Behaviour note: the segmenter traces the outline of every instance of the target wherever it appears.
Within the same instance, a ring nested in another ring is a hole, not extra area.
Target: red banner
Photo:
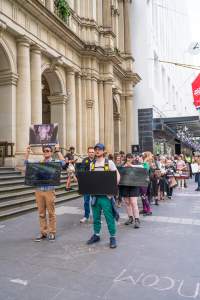
[[[194,103],[195,107],[198,107],[196,108],[200,107],[200,73],[194,81],[193,81],[192,85],[192,89],[193,93]]]

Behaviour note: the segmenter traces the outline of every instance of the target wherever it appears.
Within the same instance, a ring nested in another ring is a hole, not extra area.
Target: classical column
[[[87,97],[86,92],[86,78],[85,74],[82,78],[82,143],[83,153],[87,153],[87,148],[89,145],[89,144],[87,140],[87,106],[86,101]]]
[[[131,10],[130,4],[130,0],[124,0],[124,43],[125,53],[130,54],[131,54],[131,40],[130,23],[130,8]]]
[[[66,75],[67,81],[67,88],[69,91],[69,100],[67,103],[66,121],[67,123],[66,129],[67,137],[67,146],[73,146],[76,148],[76,104],[75,96],[76,98],[75,89],[75,72],[73,71],[68,71]]]
[[[99,141],[99,105],[98,90],[98,86],[97,79],[93,77],[92,80],[92,98],[94,101],[94,102],[93,121],[93,125],[94,131],[93,129],[94,135],[93,133],[94,143],[100,142]]]
[[[114,150],[115,152],[119,152],[121,149],[121,127],[120,120],[121,122],[120,113],[116,112],[118,113],[114,113]]]
[[[125,151],[126,153],[126,146],[127,142],[126,144],[127,139],[126,138],[126,132],[127,134],[126,126],[127,122],[126,121],[127,117],[126,119],[126,102],[125,102],[126,100],[124,95],[122,95],[120,100],[120,104],[121,120],[121,150]]]
[[[87,116],[87,136],[88,146],[91,146],[93,143],[93,136],[94,134],[92,126],[93,122],[92,121],[93,115],[92,117],[93,107],[94,102],[92,98],[92,88],[91,75],[88,75],[87,73],[86,82],[86,98]]]
[[[112,80],[108,80],[104,82],[104,101],[105,99],[104,106],[104,121],[105,125],[104,132],[105,144],[106,148],[109,153],[113,153],[114,149],[114,131],[113,108],[113,103],[112,86],[113,82]]]
[[[65,95],[56,95],[52,96],[49,96],[48,99],[51,104],[51,122],[53,123],[57,123],[58,125],[58,140],[60,145],[65,148],[66,146],[66,130],[67,132],[66,123],[66,112],[67,96]]]
[[[102,18],[103,20],[102,5],[102,0],[98,0],[97,3],[97,22],[99,26],[102,26],[102,21],[103,23]]]
[[[124,52],[124,7],[123,0],[119,0],[119,13],[120,11],[119,18],[119,48],[122,53]]]
[[[94,146],[94,142],[93,129],[92,127],[93,123],[92,117],[93,113],[93,109],[94,101],[90,99],[88,99],[86,100],[87,110],[87,136],[88,146]]]
[[[111,0],[103,0],[102,4],[103,6],[103,26],[107,28],[112,28],[112,23],[111,8]]]
[[[104,90],[103,81],[99,81],[98,88],[99,86],[99,141],[103,143],[104,143],[104,126],[105,128],[104,119]]]
[[[127,139],[126,144],[126,148],[127,152],[131,152],[131,146],[133,143],[133,122],[134,124],[133,117],[133,96],[127,96],[126,99],[126,122],[127,132],[126,137]]]
[[[45,3],[45,5],[47,8],[48,9],[52,12],[54,12],[54,0],[46,0]]]
[[[16,150],[17,154],[23,153],[25,149],[29,142],[29,128],[31,124],[31,106],[30,83],[30,45],[28,40],[24,38],[18,40],[17,49],[17,65],[19,78],[18,79],[17,92],[16,115]]]
[[[31,63],[30,61],[31,69],[31,123],[34,124],[41,124],[42,122],[42,94],[41,75],[41,52],[39,48],[35,46],[31,49]]]
[[[76,77],[76,109],[77,129],[77,148],[76,152],[81,154],[82,152],[82,128],[83,124],[82,119],[83,114],[82,113],[82,95],[81,76],[79,73]]]

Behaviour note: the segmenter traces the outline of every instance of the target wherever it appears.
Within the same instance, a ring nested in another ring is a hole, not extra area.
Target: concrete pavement
[[[38,231],[38,221],[36,212],[0,223],[0,300],[97,300],[125,300],[140,299],[145,300],[168,299],[172,300],[187,299],[200,299],[200,260],[199,251],[200,245],[199,241],[200,221],[200,193],[194,191],[195,185],[191,182],[188,189],[182,190],[177,190],[173,200],[167,200],[158,207],[153,206],[153,217],[142,217],[141,228],[137,231],[131,226],[123,226],[124,218],[118,226],[118,249],[111,250],[108,244],[109,238],[104,220],[101,242],[89,248],[85,243],[92,233],[92,228],[90,224],[81,225],[79,221],[82,215],[82,199],[74,200],[57,208],[58,233],[56,242],[51,243],[47,241],[35,244],[32,239]],[[123,208],[120,216],[125,217]]]

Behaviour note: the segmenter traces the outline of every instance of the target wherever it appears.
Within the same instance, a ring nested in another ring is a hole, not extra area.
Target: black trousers
[[[170,197],[172,197],[173,191],[173,187],[170,187],[167,183],[166,188],[167,196]]]

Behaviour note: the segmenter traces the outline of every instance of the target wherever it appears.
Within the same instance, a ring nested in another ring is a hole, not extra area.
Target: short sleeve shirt
[[[100,161],[96,161],[95,164],[95,171],[104,171],[105,159],[103,159],[103,160],[99,162]],[[110,160],[108,161],[109,165],[109,170],[111,171],[115,171],[117,170],[116,166],[112,160]],[[91,169],[91,163],[90,165],[90,171]]]

